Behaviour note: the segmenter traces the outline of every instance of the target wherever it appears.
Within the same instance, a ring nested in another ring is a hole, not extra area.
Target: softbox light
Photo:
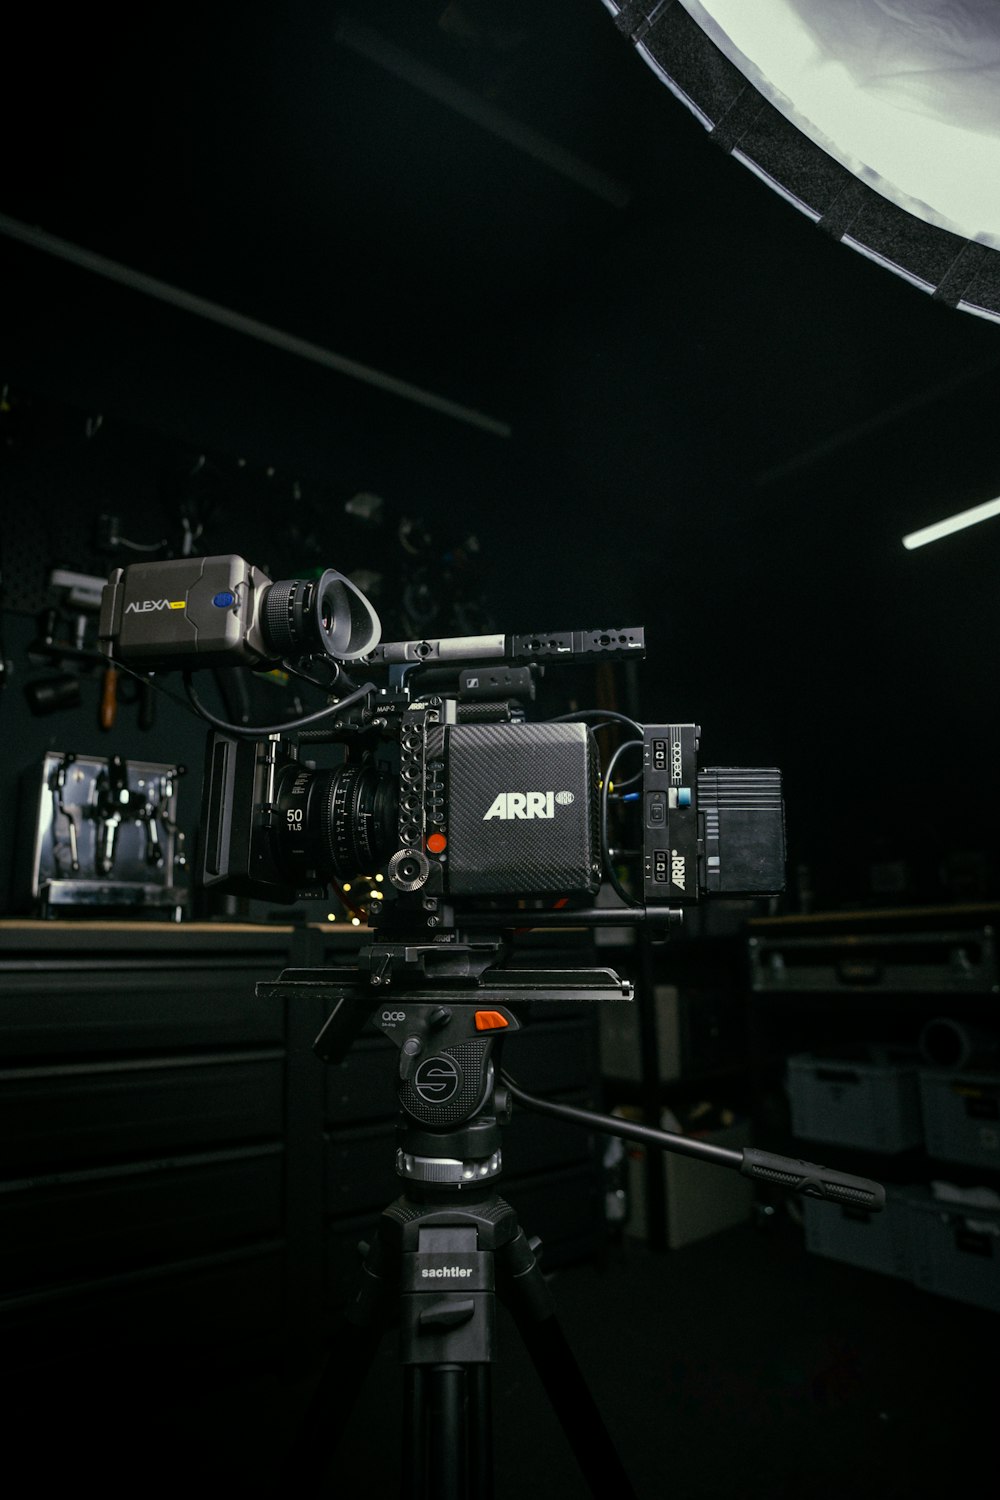
[[[1000,321],[1000,2],[994,0],[765,0],[603,0],[646,63],[697,116],[714,141],[834,237],[954,308]]]

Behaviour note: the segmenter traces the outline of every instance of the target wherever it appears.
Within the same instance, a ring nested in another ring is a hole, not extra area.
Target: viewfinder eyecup
[[[318,580],[295,579],[278,581],[269,586],[263,596],[260,617],[261,630],[268,650],[278,657],[322,652],[340,661],[360,659],[374,649],[381,637],[381,625],[375,610],[356,586],[336,570],[326,569]]]

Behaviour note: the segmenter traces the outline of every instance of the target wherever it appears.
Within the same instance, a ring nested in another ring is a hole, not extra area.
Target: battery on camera
[[[785,843],[781,775],[776,769],[720,768],[697,770],[700,729],[694,724],[645,726],[643,746],[643,887],[646,902],[693,902],[703,895],[773,895],[784,888]]]

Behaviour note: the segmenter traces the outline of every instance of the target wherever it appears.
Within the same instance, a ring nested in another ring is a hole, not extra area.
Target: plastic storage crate
[[[911,1266],[910,1278],[915,1285],[933,1293],[1000,1312],[1000,1207],[976,1207],[937,1199],[927,1190],[913,1190],[906,1195]]]
[[[637,1004],[616,1001],[598,1006],[601,1072],[604,1076],[639,1082],[642,1076],[642,1057],[639,1008]],[[657,985],[653,991],[655,1007],[658,1055],[657,1064],[658,1077],[664,1081],[678,1079],[682,1072],[679,992],[675,986]]]
[[[918,1075],[926,1145],[929,1156],[938,1160],[1000,1170],[1000,1074],[957,1073],[938,1069],[922,1069]]]
[[[875,1214],[854,1207],[806,1198],[801,1200],[807,1249],[813,1253],[884,1274],[911,1280],[910,1229],[908,1207],[903,1190],[889,1189],[884,1210]]]
[[[885,1061],[797,1054],[787,1058],[787,1082],[793,1132],[801,1138],[891,1154],[920,1145],[923,1139],[916,1060]]]
[[[749,1220],[754,1200],[754,1186],[750,1179],[710,1162],[664,1151],[661,1155],[666,1199],[666,1239],[668,1249],[677,1249]],[[630,1141],[627,1152],[628,1162],[627,1190],[629,1206],[626,1234],[646,1240],[649,1234],[646,1201],[646,1148]],[[749,1145],[749,1127],[744,1121],[697,1138],[736,1151]]]

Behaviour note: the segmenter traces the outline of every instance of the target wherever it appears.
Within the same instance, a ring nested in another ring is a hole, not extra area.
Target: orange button
[[[478,1031],[506,1028],[509,1024],[506,1018],[500,1013],[496,1011],[476,1011],[475,1016],[475,1026]]]
[[[426,847],[428,851],[435,854],[443,852],[447,845],[447,837],[442,833],[436,832],[429,835],[426,841]]]

